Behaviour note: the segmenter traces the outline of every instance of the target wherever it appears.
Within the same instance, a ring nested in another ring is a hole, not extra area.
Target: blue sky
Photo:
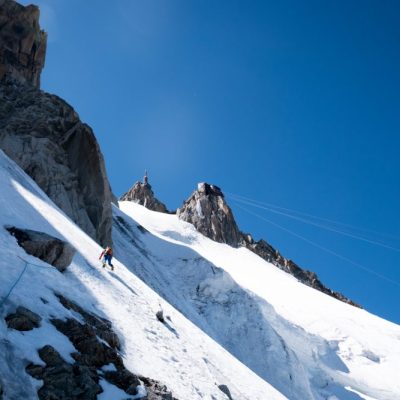
[[[396,322],[400,322],[400,216],[399,206],[400,184],[400,25],[398,21],[400,3],[396,1],[301,1],[235,1],[117,0],[113,2],[96,0],[40,0],[43,27],[49,32],[47,60],[42,76],[42,88],[62,97],[72,104],[85,122],[92,126],[103,150],[114,193],[121,196],[148,168],[151,182],[158,197],[174,210],[189,196],[199,181],[215,183],[227,192],[389,235],[359,231],[325,222],[329,227],[366,238],[369,242],[358,240],[262,209],[229,200],[241,228],[259,238],[265,238],[285,255],[304,267],[317,272],[323,282],[365,306],[368,310]],[[344,261],[344,256],[361,266]],[[294,233],[278,228],[266,219]],[[388,248],[372,244],[378,241]]]

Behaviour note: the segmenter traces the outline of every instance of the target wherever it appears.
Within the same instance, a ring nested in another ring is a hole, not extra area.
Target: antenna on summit
[[[143,180],[144,185],[147,185],[148,183],[148,174],[146,169],[145,172]]]

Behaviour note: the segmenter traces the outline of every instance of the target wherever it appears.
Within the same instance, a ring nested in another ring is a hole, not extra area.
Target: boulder
[[[19,306],[15,313],[8,315],[5,319],[8,326],[10,328],[21,331],[27,331],[31,330],[40,326],[41,318],[39,315],[24,307]]]
[[[11,0],[0,0],[0,81],[10,78],[39,87],[40,83],[40,75],[41,71],[44,66],[47,41],[47,34],[39,27],[39,8],[34,5],[23,6]]]
[[[19,245],[29,254],[36,257],[57,268],[61,273],[70,265],[76,250],[68,243],[46,233],[25,229],[21,229],[14,227],[5,227],[16,239]]]

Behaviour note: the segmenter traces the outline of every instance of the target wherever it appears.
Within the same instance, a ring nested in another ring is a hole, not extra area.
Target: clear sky
[[[216,184],[225,191],[259,201],[379,232],[363,232],[313,219],[317,225],[329,225],[330,231],[263,209],[229,200],[241,228],[259,238],[264,238],[299,265],[316,272],[324,283],[365,306],[368,310],[396,322],[400,323],[400,156],[400,3],[396,1],[313,1],[117,0],[37,0],[42,10],[41,24],[49,33],[48,51],[41,88],[64,98],[73,105],[83,120],[93,127],[105,157],[109,177],[115,194],[121,195],[148,170],[155,194],[171,209],[180,206],[201,180]],[[364,241],[339,234],[331,229],[362,237]],[[362,265],[357,267],[342,257]],[[265,219],[293,232],[283,230]]]

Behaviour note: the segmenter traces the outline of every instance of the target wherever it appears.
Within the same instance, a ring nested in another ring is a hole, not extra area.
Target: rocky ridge
[[[74,109],[59,97],[44,92],[39,89],[40,73],[44,63],[46,44],[46,35],[39,27],[39,9],[35,6],[23,6],[11,0],[0,0],[0,38],[1,42],[0,59],[0,148],[25,171],[70,218],[94,239],[104,245],[111,244],[112,217],[111,204],[113,197],[107,176],[103,156],[91,127],[81,121]]]
[[[235,247],[245,247],[282,270],[292,275],[305,284],[331,296],[349,304],[359,307],[361,307],[340,293],[333,291],[322,284],[317,275],[313,272],[303,269],[291,260],[284,257],[272,246],[264,240],[255,241],[251,235],[241,232],[234,218],[232,211],[226,201],[221,189],[216,186],[205,183],[199,183],[198,187],[177,211],[177,215],[181,219],[194,225],[198,231],[213,240],[221,243],[225,243]]]

